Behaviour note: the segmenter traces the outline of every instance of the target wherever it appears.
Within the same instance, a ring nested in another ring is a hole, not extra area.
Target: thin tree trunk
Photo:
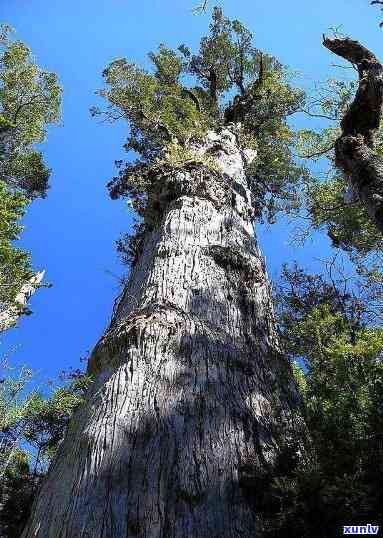
[[[33,295],[43,279],[45,271],[41,271],[32,276],[29,281],[24,284],[15,299],[13,304],[7,307],[2,311],[0,313],[0,332],[3,332],[15,326],[19,318],[25,311],[29,298]]]
[[[149,198],[148,227],[141,252],[108,330],[96,346],[88,367],[97,376],[86,402],[75,415],[33,509],[32,515],[22,538],[111,538],[134,537],[157,538],[253,538],[261,535],[260,509],[263,495],[278,451],[281,429],[286,442],[301,425],[297,408],[299,401],[289,368],[279,353],[269,283],[263,259],[257,246],[251,221],[253,214],[251,199],[244,173],[244,154],[238,150],[235,135],[227,129],[218,134],[210,133],[199,152],[214,154],[221,171],[215,171],[191,160],[178,170],[170,167],[164,170]]]
[[[358,42],[348,38],[340,39],[324,38],[323,42],[324,46],[339,56],[347,60],[357,68],[359,75],[359,86],[354,100],[350,106],[341,123],[342,132],[335,145],[336,155],[336,164],[348,177],[352,186],[380,231],[383,232],[383,160],[374,147],[374,137],[380,125],[383,100],[383,67],[380,61],[367,49]]]

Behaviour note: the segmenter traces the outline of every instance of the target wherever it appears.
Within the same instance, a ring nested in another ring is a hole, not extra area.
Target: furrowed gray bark
[[[22,538],[118,538],[127,537],[164,538],[253,538],[262,535],[261,507],[263,494],[280,449],[281,430],[284,441],[300,434],[299,398],[288,366],[279,350],[271,299],[271,290],[263,259],[256,242],[252,224],[253,206],[244,171],[245,162],[252,154],[239,151],[234,133],[226,129],[219,133],[208,133],[205,144],[194,151],[214,156],[219,169],[215,171],[196,161],[185,164],[182,168],[164,170],[149,198],[149,221],[141,252],[115,311],[109,328],[96,346],[89,363],[89,370],[97,376],[85,404],[76,412],[34,507]]]
[[[355,65],[359,74],[359,86],[355,97],[341,123],[342,132],[335,145],[336,159],[336,164],[348,177],[354,190],[381,232],[383,232],[383,160],[374,149],[374,134],[380,125],[383,99],[383,67],[380,61],[367,49],[358,42],[348,38],[340,39],[334,39],[324,38],[323,43],[326,48]]]

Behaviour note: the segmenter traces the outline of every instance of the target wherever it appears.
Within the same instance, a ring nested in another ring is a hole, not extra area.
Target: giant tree
[[[303,95],[292,88],[281,64],[252,46],[252,34],[238,21],[230,21],[216,7],[208,36],[203,38],[197,55],[184,45],[173,51],[162,44],[157,52],[149,55],[154,68],[150,73],[124,59],[114,60],[104,72],[105,88],[100,92],[110,104],[104,113],[113,121],[124,117],[130,128],[126,148],[139,155],[136,163],[119,163],[119,174],[109,185],[112,198],[127,197],[139,215],[135,236],[119,244],[131,261],[130,279],[115,306],[110,326],[93,350],[87,369],[96,377],[84,404],[75,414],[37,500],[23,537],[189,537],[260,537],[264,525],[265,491],[280,466],[294,465],[302,451],[303,428],[299,410],[300,401],[288,363],[280,351],[275,325],[270,284],[254,232],[254,220],[266,212],[271,219],[277,210],[294,202],[294,190],[304,171],[293,164],[291,149],[295,139],[286,119],[302,105]]]

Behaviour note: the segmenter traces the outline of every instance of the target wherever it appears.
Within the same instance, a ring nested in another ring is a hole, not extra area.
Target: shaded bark
[[[148,215],[150,224],[143,241],[142,252],[133,269],[128,283],[117,305],[109,328],[93,350],[88,369],[96,378],[85,403],[76,413],[34,507],[32,516],[22,538],[109,538],[134,537],[157,538],[253,538],[262,535],[262,499],[277,458],[281,456],[282,444],[299,436],[302,425],[298,410],[300,402],[288,365],[279,351],[269,283],[263,258],[257,245],[252,224],[253,206],[244,171],[244,157],[236,145],[236,137],[230,130],[209,134],[204,145],[194,149],[202,154],[215,155],[217,171],[195,162],[178,170],[164,171],[149,196]]]
[[[353,102],[352,102],[341,123],[342,132],[335,145],[336,159],[336,164],[348,177],[354,190],[367,209],[369,214],[376,224],[379,230],[383,232],[383,160],[374,149],[374,136],[380,125],[383,99],[383,66],[376,56],[358,42],[348,38],[340,39],[334,39],[324,38],[323,43],[326,48],[355,65],[359,74],[359,86]]]

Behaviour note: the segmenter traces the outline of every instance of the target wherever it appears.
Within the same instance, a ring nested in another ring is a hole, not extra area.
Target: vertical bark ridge
[[[298,398],[288,367],[281,358],[276,334],[269,279],[253,232],[251,198],[246,183],[242,158],[230,132],[226,131],[219,138],[226,151],[218,151],[216,158],[222,170],[210,172],[197,167],[160,178],[155,197],[161,210],[156,225],[147,231],[142,252],[118,305],[109,328],[94,350],[89,367],[97,375],[86,402],[75,415],[34,507],[33,514],[23,534],[23,538],[109,538],[134,537],[157,538],[243,538],[261,536],[262,523],[259,510],[264,485],[262,479],[272,467],[278,452],[277,429],[283,427],[286,436],[300,424],[295,410]]]

